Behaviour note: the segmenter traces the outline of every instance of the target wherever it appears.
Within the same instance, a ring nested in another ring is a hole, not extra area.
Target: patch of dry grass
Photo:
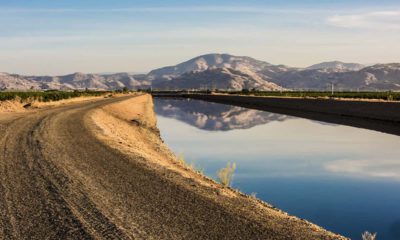
[[[177,157],[178,162],[181,164],[181,165],[194,171],[201,174],[204,174],[204,169],[197,166],[194,162],[188,163],[185,159],[183,155],[184,154],[182,154]]]
[[[362,239],[365,240],[376,240],[376,237],[377,233],[375,233],[373,234],[367,231],[365,231],[362,235]]]
[[[236,165],[237,164],[233,163],[232,164],[228,162],[226,167],[223,168],[218,171],[217,175],[220,182],[224,187],[230,186],[232,182],[233,176],[236,169]]]

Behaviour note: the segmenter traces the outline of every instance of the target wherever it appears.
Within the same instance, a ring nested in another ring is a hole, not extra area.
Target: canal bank
[[[93,112],[91,116],[101,130],[98,134],[99,138],[110,146],[132,157],[135,164],[143,165],[153,173],[152,179],[160,179],[166,185],[170,187],[158,193],[157,198],[149,199],[147,204],[153,203],[156,199],[160,200],[159,204],[151,207],[163,209],[163,215],[170,216],[170,222],[159,223],[163,225],[181,223],[174,229],[163,229],[173,231],[177,239],[287,239],[348,239],[342,236],[335,234],[307,221],[288,214],[258,199],[251,197],[231,188],[223,187],[218,183],[196,171],[179,161],[162,140],[159,134],[153,109],[153,101],[149,94],[112,104]],[[141,187],[148,190],[161,188],[159,186],[144,185]],[[187,237],[177,235],[187,230]]]

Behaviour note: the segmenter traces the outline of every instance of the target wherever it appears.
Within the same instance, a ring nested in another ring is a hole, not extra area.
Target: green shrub
[[[32,100],[44,102],[54,101],[58,101],[63,99],[67,99],[84,96],[100,96],[105,94],[109,92],[99,91],[86,91],[82,92],[76,91],[71,92],[57,91],[37,91],[35,92],[0,92],[0,101],[2,101],[20,99],[21,102],[24,102],[28,100]]]
[[[400,92],[385,91],[373,92],[361,92],[347,91],[335,92],[332,96],[331,92],[321,91],[254,91],[250,91],[222,91],[222,93],[232,94],[237,95],[252,95],[259,96],[294,97],[301,97],[324,98],[344,98],[367,99],[372,99],[393,100],[400,100]]]

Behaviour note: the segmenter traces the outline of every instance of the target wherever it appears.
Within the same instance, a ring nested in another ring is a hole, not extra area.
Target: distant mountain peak
[[[157,82],[153,84],[153,89],[171,89],[169,90],[178,89],[226,89],[237,90],[248,89],[271,90],[282,90],[284,89],[275,84],[264,80],[255,73],[251,75],[235,69],[224,67],[220,68],[209,68],[203,71],[194,71],[185,73],[170,80]]]
[[[324,62],[316,64],[313,65],[306,68],[306,69],[313,70],[322,69],[336,71],[356,71],[360,70],[365,67],[364,65],[356,63],[347,63],[339,61],[331,61],[327,62]]]
[[[275,76],[283,72],[287,72],[291,69],[283,65],[276,66],[267,62],[244,56],[237,56],[224,53],[212,53],[210,54],[201,55],[176,65],[157,69],[152,71],[148,75],[148,80],[152,82],[154,87],[174,89],[188,89],[208,86],[209,88],[228,89],[234,89],[238,90],[247,88],[248,89],[254,88],[261,90],[282,90],[283,88],[269,81]]]
[[[400,68],[400,63],[388,63],[384,64],[377,64],[367,67],[366,69],[394,69],[399,70]]]
[[[75,72],[71,74],[68,75],[79,76],[84,76],[89,75],[89,74],[81,72]]]

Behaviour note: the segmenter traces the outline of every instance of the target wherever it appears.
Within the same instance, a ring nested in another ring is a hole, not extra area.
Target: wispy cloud
[[[143,13],[188,13],[192,12],[205,13],[252,13],[256,14],[275,13],[284,13],[301,14],[318,13],[326,10],[314,9],[285,9],[262,7],[257,7],[235,6],[231,7],[223,6],[190,6],[186,7],[149,7],[127,8],[108,8],[110,9],[94,8],[49,8],[0,8],[0,13],[84,13],[88,12],[97,13],[110,13],[117,12],[124,13],[122,12]]]
[[[396,180],[400,180],[400,165],[397,159],[387,159],[374,158],[370,159],[346,159],[334,161],[329,163],[325,165],[325,169],[329,172],[346,175],[363,177],[376,178],[383,178]]]
[[[97,30],[54,34],[50,32],[42,34],[22,34],[11,36],[0,36],[0,49],[3,49],[2,56],[7,52],[11,52],[16,49],[20,50],[25,49],[59,49],[75,47],[81,49],[83,46],[93,48],[106,47],[119,48],[117,47],[133,48],[144,45],[159,45],[161,41],[165,47],[187,44],[193,44],[208,45],[225,42],[223,44],[237,44],[244,41],[248,43],[257,44],[267,41],[269,35],[278,35],[273,31],[261,31],[257,28],[253,28],[249,26],[236,25],[231,27],[224,26],[222,27],[217,24],[215,28],[201,27],[193,27],[189,28],[185,27],[171,29],[167,28],[154,31],[149,31],[143,28],[129,28],[131,29],[121,28],[109,29],[106,31],[95,31]]]
[[[334,26],[338,27],[347,28],[372,29],[391,30],[400,30],[400,9],[395,11],[378,11],[361,13],[357,14],[339,15],[332,16],[327,19],[327,23]]]

